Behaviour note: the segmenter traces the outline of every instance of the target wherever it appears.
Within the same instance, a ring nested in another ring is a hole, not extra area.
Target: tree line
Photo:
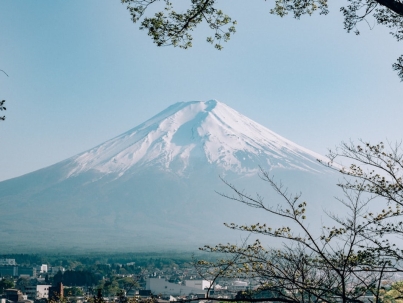
[[[85,285],[88,286],[97,285],[102,278],[103,277],[98,277],[94,274],[88,271],[78,271],[68,270],[64,272],[59,271],[53,278],[53,284],[56,285],[61,282],[63,285],[70,286],[81,286]]]

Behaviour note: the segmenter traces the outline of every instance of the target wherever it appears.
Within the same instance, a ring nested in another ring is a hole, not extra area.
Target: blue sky
[[[298,21],[290,17],[280,18],[269,14],[272,1],[219,0],[217,4],[238,21],[237,32],[221,52],[204,42],[209,33],[204,26],[194,32],[194,47],[188,50],[168,47],[157,48],[146,33],[133,24],[124,6],[118,0],[58,1],[54,0],[28,1],[1,0],[0,5],[0,68],[6,71],[9,77],[0,74],[0,99],[7,99],[7,121],[0,123],[0,180],[12,178],[55,163],[79,153],[132,128],[175,102],[182,101],[217,99],[283,136],[307,148],[323,154],[343,140],[402,141],[403,84],[392,70],[391,66],[403,49],[388,33],[387,29],[377,26],[372,30],[365,24],[360,25],[362,33],[359,37],[345,32],[338,7],[332,7],[329,16],[305,17]]]

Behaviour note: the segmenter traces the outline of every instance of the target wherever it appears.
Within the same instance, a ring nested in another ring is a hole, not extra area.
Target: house
[[[204,280],[185,280],[185,286],[199,289],[203,290],[207,290],[212,284],[212,281]]]
[[[180,296],[185,295],[193,294],[198,295],[205,295],[206,293],[201,287],[201,285],[196,285],[199,287],[191,287],[184,285],[169,282],[164,279],[156,278],[148,278],[146,282],[146,289],[151,291],[155,296],[160,294],[165,296],[174,295]]]
[[[42,299],[48,299],[49,297],[49,290],[51,287],[51,285],[40,285],[32,286],[28,285],[30,286],[24,286],[23,291],[27,296],[27,298],[31,300]]]
[[[17,265],[15,259],[0,259],[0,266],[15,266]]]

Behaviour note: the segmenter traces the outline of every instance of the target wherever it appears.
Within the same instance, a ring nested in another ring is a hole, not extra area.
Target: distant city
[[[149,258],[142,257],[136,260],[122,262],[104,263],[99,260],[84,259],[84,262],[71,258],[61,259],[54,258],[53,262],[42,264],[30,263],[42,259],[37,256],[21,255],[22,263],[13,258],[0,258],[0,293],[2,294],[1,303],[21,302],[30,303],[43,303],[57,301],[80,303],[85,302],[90,302],[100,296],[104,302],[127,302],[131,299],[142,300],[151,300],[160,302],[175,301],[199,301],[208,295],[220,298],[235,299],[244,291],[258,287],[257,281],[250,280],[244,281],[237,279],[222,278],[215,281],[201,277],[195,267],[191,264],[191,260],[180,257],[176,259],[163,257]]]

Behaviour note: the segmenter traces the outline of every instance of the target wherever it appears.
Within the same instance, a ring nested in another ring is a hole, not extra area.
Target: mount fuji
[[[298,192],[302,190],[315,207],[312,214],[317,218],[324,203],[323,199],[325,192],[328,198],[335,179],[333,173],[316,160],[325,158],[282,137],[239,113],[221,102],[212,100],[204,102],[195,101],[176,103],[140,125],[89,150],[46,168],[12,179],[0,182],[0,248],[15,251],[61,249],[74,251],[81,250],[138,250],[171,249],[193,249],[201,245],[239,240],[240,235],[223,227],[222,222],[246,223],[269,219],[263,214],[224,198],[215,192],[229,192],[220,177],[251,193],[259,192],[275,203],[277,198],[264,183],[257,181],[260,166]],[[273,224],[281,224],[273,220]]]

